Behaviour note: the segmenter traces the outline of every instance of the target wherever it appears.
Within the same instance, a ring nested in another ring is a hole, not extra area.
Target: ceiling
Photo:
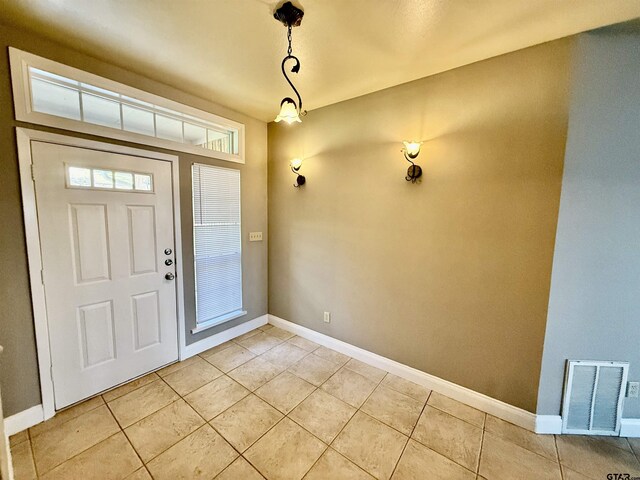
[[[595,28],[640,17],[640,0],[301,0],[293,2],[306,10],[302,26],[293,30],[293,53],[300,58],[302,66],[295,82],[301,92],[306,108],[310,110],[512,51]],[[0,20],[38,33],[69,47],[268,122],[276,116],[281,98],[292,94],[280,72],[280,63],[286,51],[286,29],[271,16],[280,1],[268,0],[0,0]]]

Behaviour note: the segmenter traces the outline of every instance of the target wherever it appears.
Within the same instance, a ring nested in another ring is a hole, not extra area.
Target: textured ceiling
[[[296,80],[307,109],[313,109],[505,53],[595,28],[640,17],[640,0],[302,0],[296,3],[306,11],[302,26],[293,30],[293,50],[303,64]],[[270,121],[276,115],[281,97],[291,95],[280,71],[280,63],[286,51],[286,29],[271,16],[279,2],[267,0],[0,0],[0,21],[29,29],[67,46],[263,120]]]

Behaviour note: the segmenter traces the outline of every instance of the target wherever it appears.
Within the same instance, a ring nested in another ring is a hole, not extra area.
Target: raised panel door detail
[[[80,284],[92,282],[110,280],[110,267],[107,207],[103,204],[69,204],[72,243],[73,247],[73,259],[76,283]]]
[[[78,315],[80,335],[80,349],[82,353],[83,367],[88,368],[115,359],[116,353],[114,339],[113,306],[112,301],[107,301],[78,307]]]
[[[128,216],[131,274],[136,275],[157,272],[155,213],[155,206],[132,206],[127,206]]]
[[[159,309],[159,295],[158,291],[153,291],[132,296],[132,301],[135,350],[139,350],[161,342],[161,327]]]

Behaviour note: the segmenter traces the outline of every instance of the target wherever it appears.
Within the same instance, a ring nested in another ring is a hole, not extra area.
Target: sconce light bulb
[[[295,170],[299,170],[302,164],[302,159],[298,158],[294,158],[296,159],[292,159],[290,163],[291,167]]]
[[[423,142],[408,141],[404,141],[403,143],[405,147],[405,151],[407,155],[411,158],[415,158],[419,155],[422,143]]]

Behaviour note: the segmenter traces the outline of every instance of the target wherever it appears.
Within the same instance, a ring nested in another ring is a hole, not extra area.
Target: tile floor
[[[640,477],[640,439],[537,435],[444,396],[267,324],[220,346],[119,387],[57,414],[54,418],[10,438],[17,480],[40,479],[221,479],[225,480],[280,479],[444,479],[477,480],[510,479],[605,480],[608,473],[625,473]]]

